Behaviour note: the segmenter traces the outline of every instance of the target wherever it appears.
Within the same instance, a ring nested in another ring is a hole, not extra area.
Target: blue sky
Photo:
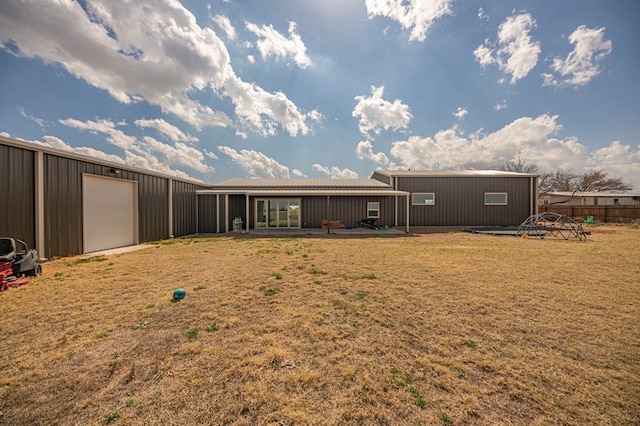
[[[493,1],[457,0],[214,0],[210,1],[144,0],[133,1],[5,0],[0,7],[0,134],[112,161],[212,183],[235,177],[303,177],[368,178],[374,169],[498,169],[514,158],[536,163],[542,171],[569,170],[577,174],[600,168],[640,190],[640,54],[639,3],[634,0]]]

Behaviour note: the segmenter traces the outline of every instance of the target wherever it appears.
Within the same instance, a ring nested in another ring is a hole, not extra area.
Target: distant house
[[[569,205],[592,206],[596,206],[619,205],[623,206],[632,205],[640,205],[640,193],[625,193],[603,192],[551,192],[539,196],[543,205]]]

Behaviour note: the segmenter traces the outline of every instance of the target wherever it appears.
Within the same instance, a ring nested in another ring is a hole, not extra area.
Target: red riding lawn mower
[[[30,280],[24,276],[39,276],[42,272],[42,267],[37,253],[35,249],[29,249],[26,243],[21,240],[10,238],[0,238],[0,291],[6,290],[10,287],[17,287],[28,284]],[[17,242],[23,249],[18,251],[16,245]]]

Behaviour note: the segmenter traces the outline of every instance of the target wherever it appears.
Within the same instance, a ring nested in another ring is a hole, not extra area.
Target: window
[[[484,193],[484,204],[487,205],[507,205],[507,193],[506,193],[485,192],[487,193]]]
[[[300,228],[300,199],[258,199],[256,203],[255,228]]]
[[[415,205],[435,205],[435,193],[416,193],[412,194],[412,204]]]
[[[367,218],[379,218],[379,208],[380,210],[379,202],[367,202]]]

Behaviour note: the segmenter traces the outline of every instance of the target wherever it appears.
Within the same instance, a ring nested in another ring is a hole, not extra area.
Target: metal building
[[[0,136],[0,175],[4,204],[0,212],[0,236],[8,236],[21,239],[37,249],[41,257],[67,256],[196,233],[196,190],[206,187],[200,183],[50,148]]]
[[[410,217],[411,226],[510,226],[519,224],[528,217],[537,213],[537,175],[530,174],[496,171],[423,171],[399,170],[375,170],[371,177],[390,186],[396,191],[405,191],[411,194],[408,215],[401,205],[399,217]]]
[[[402,224],[408,227],[408,218],[398,217],[400,210],[407,212],[406,206],[409,199],[407,192],[395,190],[388,185],[373,179],[233,179],[210,186],[207,190],[198,190],[198,231],[202,233],[207,232],[227,232],[233,229],[233,220],[241,219],[245,231],[263,228],[321,228],[323,220],[340,221],[347,227],[356,227],[362,219],[375,219],[377,225],[396,226]]]

